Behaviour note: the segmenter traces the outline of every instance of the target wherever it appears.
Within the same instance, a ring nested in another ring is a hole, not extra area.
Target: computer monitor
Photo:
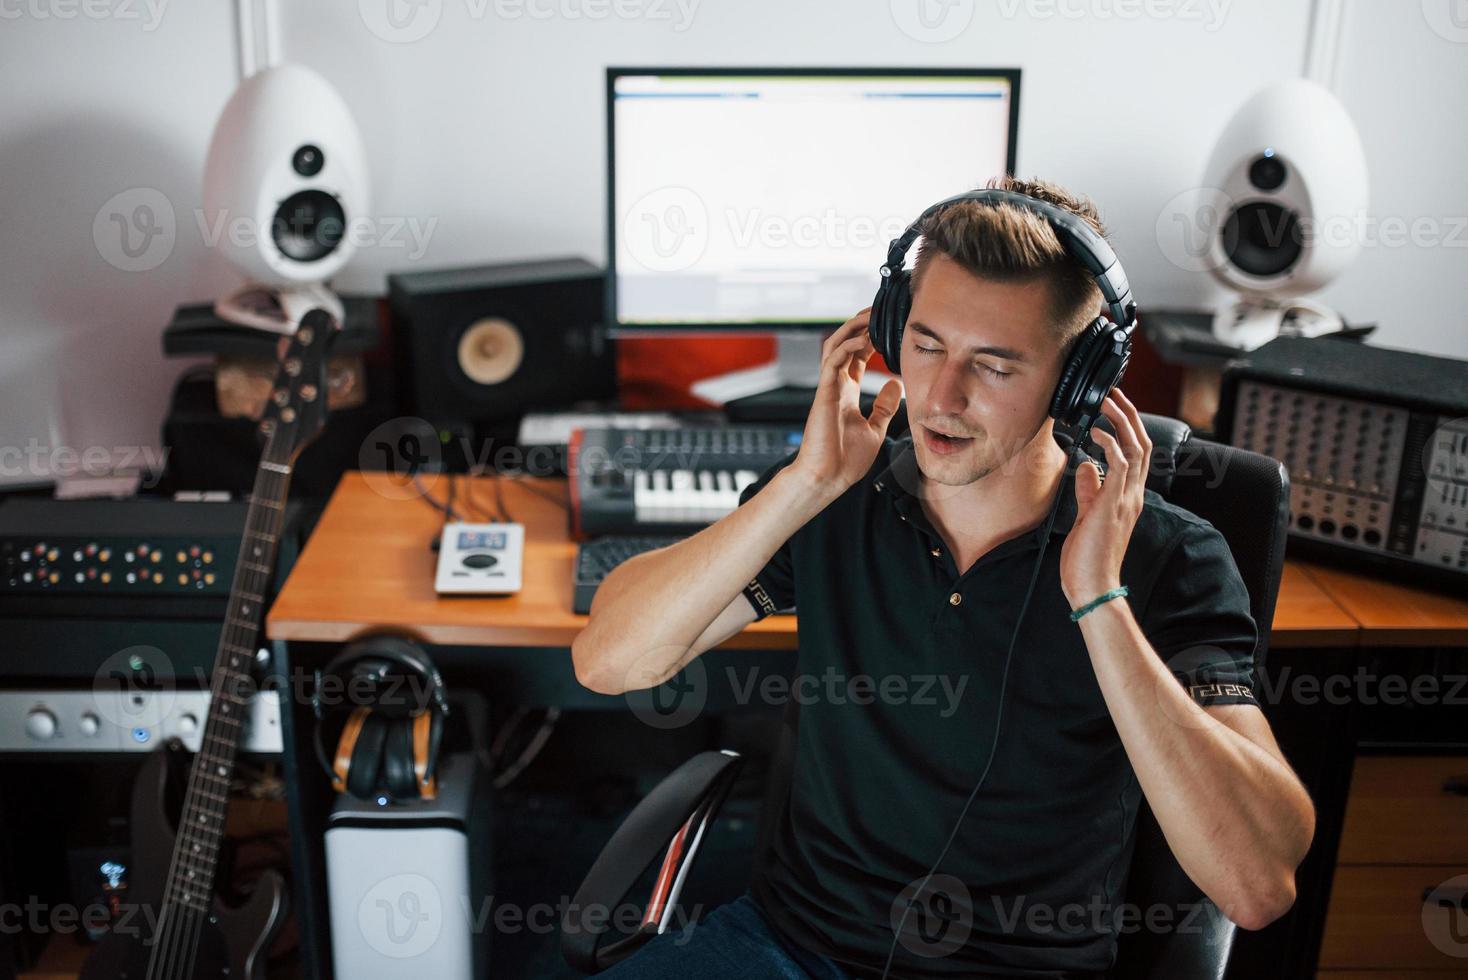
[[[780,341],[781,362],[741,374],[735,382],[694,391],[719,403],[783,385],[815,385],[821,336],[871,302],[887,246],[926,205],[1015,169],[1020,71],[1016,69],[611,69],[607,72],[609,245],[608,322],[617,335],[704,332],[774,332]]]

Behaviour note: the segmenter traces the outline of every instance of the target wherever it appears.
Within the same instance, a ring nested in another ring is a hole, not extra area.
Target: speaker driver
[[[458,365],[466,376],[478,384],[491,385],[503,382],[514,374],[524,360],[524,342],[520,332],[511,322],[499,317],[489,317],[477,321],[470,325],[461,336],[458,347]]]

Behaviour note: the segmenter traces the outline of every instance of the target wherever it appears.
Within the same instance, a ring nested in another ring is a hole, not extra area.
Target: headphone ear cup
[[[414,721],[412,717],[390,719],[386,724],[387,731],[383,753],[383,776],[389,795],[397,801],[416,799],[418,795],[414,771],[414,764],[412,732]]]
[[[1079,398],[1085,389],[1085,374],[1099,337],[1108,325],[1106,319],[1098,317],[1085,329],[1074,343],[1059,378],[1050,409],[1050,417],[1071,428],[1079,422]]]
[[[869,325],[869,331],[875,348],[894,374],[900,371],[900,355],[902,338],[911,305],[910,274],[906,269],[898,269],[886,280],[874,299]]]
[[[381,716],[369,711],[364,720],[353,751],[346,782],[347,793],[361,799],[371,799],[377,790],[386,734],[386,721]],[[359,708],[363,712],[369,709]]]

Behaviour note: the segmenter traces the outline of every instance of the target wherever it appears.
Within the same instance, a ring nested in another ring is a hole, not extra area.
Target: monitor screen
[[[609,181],[609,320],[618,331],[830,329],[870,303],[888,244],[928,205],[1014,170],[1019,74],[1017,70],[613,70],[608,71]]]

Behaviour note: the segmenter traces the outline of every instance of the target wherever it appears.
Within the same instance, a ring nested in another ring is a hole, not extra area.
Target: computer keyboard
[[[582,614],[589,613],[595,591],[612,569],[635,555],[666,546],[681,540],[682,536],[608,536],[580,543],[578,547],[574,569],[573,611]]]

